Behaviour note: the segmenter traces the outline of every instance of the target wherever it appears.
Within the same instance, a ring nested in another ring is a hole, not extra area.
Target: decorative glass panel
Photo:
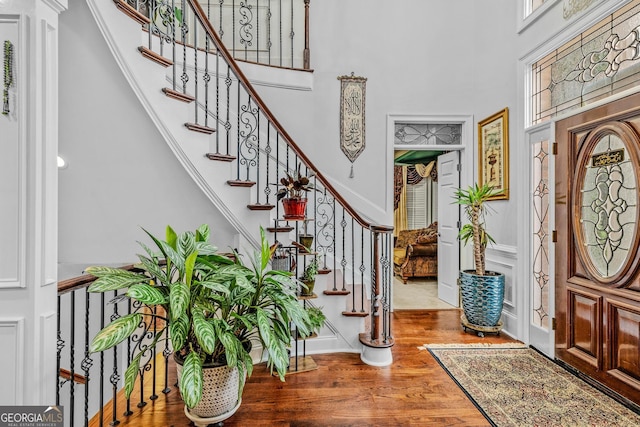
[[[462,124],[442,124],[424,123],[420,124],[412,123],[404,123],[396,122],[394,132],[394,143],[397,145],[407,144],[405,145],[457,145],[461,144],[461,138]]]
[[[627,5],[532,65],[531,110],[531,124],[541,123],[563,112],[584,106],[637,85],[640,81],[640,55],[636,55],[640,48],[640,0],[634,0]]]
[[[548,185],[549,175],[549,141],[542,141],[533,145],[533,152],[532,163],[533,177],[532,200],[533,204],[532,245],[533,263],[532,316],[532,323],[547,330],[549,329],[549,257],[548,253],[549,237],[549,189]]]
[[[596,144],[585,167],[586,171],[582,188],[582,202],[580,206],[580,223],[582,228],[583,242],[588,258],[602,278],[612,277],[622,269],[630,254],[634,236],[638,195],[634,169],[623,141],[617,135],[605,135]]]

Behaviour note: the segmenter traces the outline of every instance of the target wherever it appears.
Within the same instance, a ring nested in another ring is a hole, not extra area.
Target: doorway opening
[[[455,190],[469,183],[473,173],[473,116],[389,116],[388,138],[393,160],[391,164],[394,193],[393,202],[394,227],[395,231],[393,297],[392,310],[415,309],[451,309],[459,307],[459,295],[457,281],[460,264],[460,243],[457,237],[460,224],[460,210],[458,205],[451,203]],[[470,165],[464,169],[463,164]]]

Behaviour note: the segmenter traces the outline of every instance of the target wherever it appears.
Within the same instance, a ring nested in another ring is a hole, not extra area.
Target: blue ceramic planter
[[[483,276],[476,275],[474,270],[460,271],[460,280],[461,300],[464,313],[468,321],[472,324],[480,326],[497,326],[501,316],[504,297],[504,275],[500,273],[488,272]]]

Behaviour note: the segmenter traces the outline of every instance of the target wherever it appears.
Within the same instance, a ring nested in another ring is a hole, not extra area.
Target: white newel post
[[[0,116],[0,405],[55,405],[57,320],[57,168],[56,164],[58,144],[58,17],[68,6],[68,0],[0,0],[0,58],[2,65],[0,76],[0,110],[5,110]],[[4,92],[8,84],[8,108],[4,109]],[[5,60],[11,62],[10,73],[5,72]],[[7,49],[5,42],[11,43]]]

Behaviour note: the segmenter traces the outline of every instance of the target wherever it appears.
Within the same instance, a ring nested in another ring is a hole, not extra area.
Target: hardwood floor
[[[318,370],[287,376],[285,383],[270,375],[263,365],[258,365],[245,387],[242,404],[236,414],[224,422],[225,426],[416,426],[488,426],[487,421],[428,352],[417,347],[427,343],[513,342],[506,336],[488,336],[481,338],[470,332],[465,333],[461,330],[458,310],[408,310],[394,312],[393,334],[396,343],[393,349],[394,363],[388,367],[371,367],[361,362],[358,354],[341,353],[312,356],[318,365]],[[122,426],[139,426],[184,427],[192,425],[183,412],[183,403],[175,390],[140,408],[133,407],[134,414],[128,417],[120,417]],[[175,369],[170,369],[171,383],[175,383]]]

